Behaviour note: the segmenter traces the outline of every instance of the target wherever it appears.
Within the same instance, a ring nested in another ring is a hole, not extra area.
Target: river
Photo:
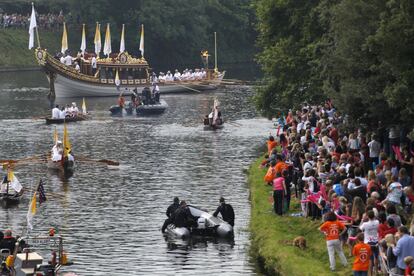
[[[108,108],[116,102],[116,98],[86,98],[86,104],[92,115],[90,120],[67,125],[74,154],[96,159],[118,160],[121,164],[118,168],[110,168],[100,163],[78,162],[73,177],[65,178],[47,170],[46,165],[40,162],[17,167],[15,174],[27,189],[35,186],[39,179],[43,179],[48,200],[39,207],[34,218],[32,236],[47,234],[49,227],[55,227],[64,238],[65,250],[75,264],[64,269],[83,275],[199,275],[207,273],[214,275],[256,275],[255,266],[249,256],[249,222],[250,214],[249,191],[244,171],[257,156],[259,146],[269,133],[271,122],[258,116],[251,104],[252,88],[244,86],[227,86],[212,92],[161,96],[170,104],[167,110],[162,116],[111,118]],[[52,137],[55,126],[46,125],[40,117],[48,115],[47,86],[46,77],[40,72],[21,72],[17,73],[0,73],[0,159],[17,159],[47,152],[53,143]],[[167,240],[159,230],[165,218],[165,210],[175,196],[212,213],[218,205],[219,196],[224,196],[233,207],[236,214],[235,238],[233,242],[218,241],[213,239],[182,241]],[[11,208],[0,208],[0,229],[12,228],[16,235],[26,230],[26,216],[30,199],[30,191],[18,206]],[[221,131],[202,131],[201,118],[208,112],[215,96],[219,99],[224,118],[228,122]],[[57,99],[56,104],[65,104],[76,101],[80,107],[81,99]],[[64,126],[56,126],[61,138]],[[38,249],[43,252],[49,257],[47,249]]]

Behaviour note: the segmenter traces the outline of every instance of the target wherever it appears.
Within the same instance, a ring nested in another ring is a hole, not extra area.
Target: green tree
[[[377,53],[378,63],[377,69],[387,80],[382,89],[387,105],[394,113],[392,117],[394,121],[389,123],[397,123],[403,126],[412,128],[414,125],[414,99],[413,95],[414,87],[414,2],[407,0],[391,0],[386,2],[385,8],[382,12],[379,27],[374,35],[368,39],[367,43],[371,51]]]
[[[319,23],[317,9],[318,1],[294,0],[259,0],[254,3],[258,19],[257,28],[259,32],[258,44],[262,49],[257,58],[265,74],[265,84],[258,89],[255,99],[258,108],[267,116],[272,116],[279,112],[295,107],[304,101],[314,102],[321,99],[322,94],[322,82],[319,72],[319,64],[315,62],[320,53],[319,44],[324,31]]]

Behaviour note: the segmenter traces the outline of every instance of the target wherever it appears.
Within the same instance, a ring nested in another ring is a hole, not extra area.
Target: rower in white
[[[168,82],[172,82],[174,80],[173,76],[169,70],[166,75],[166,81]]]
[[[53,146],[52,151],[52,161],[55,162],[61,161],[63,152],[62,142],[61,141],[57,141],[57,143]]]
[[[52,110],[52,119],[58,119],[60,118],[60,114],[59,105],[56,105]]]
[[[181,73],[177,70],[179,69],[175,69],[174,77],[174,81],[180,81],[181,79]]]

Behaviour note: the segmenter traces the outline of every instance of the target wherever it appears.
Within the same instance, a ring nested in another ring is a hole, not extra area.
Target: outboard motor
[[[200,229],[206,229],[206,219],[203,217],[199,217],[197,221],[197,226],[198,224],[197,228]]]

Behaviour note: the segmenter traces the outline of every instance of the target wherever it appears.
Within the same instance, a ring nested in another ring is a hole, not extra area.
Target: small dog
[[[301,236],[299,236],[292,240],[284,240],[279,242],[283,242],[285,244],[295,246],[302,250],[305,250],[307,247],[307,243],[305,237]]]

